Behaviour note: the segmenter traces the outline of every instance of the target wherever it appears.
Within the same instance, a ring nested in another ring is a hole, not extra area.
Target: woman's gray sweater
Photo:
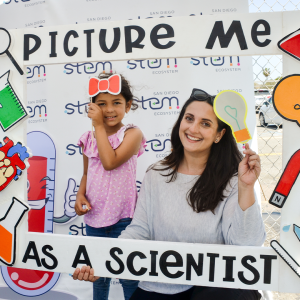
[[[217,244],[239,245],[248,246],[261,246],[264,242],[266,236],[263,222],[261,217],[260,208],[257,202],[243,212],[238,203],[238,179],[236,175],[231,179],[224,193],[227,197],[219,203],[213,214],[211,211],[195,213],[187,201],[187,194],[199,177],[196,175],[187,175],[178,173],[176,181],[167,183],[168,178],[159,174],[168,174],[168,171],[159,171],[151,170],[146,173],[139,195],[135,212],[131,224],[121,234],[118,238],[127,239],[132,239],[194,243]],[[192,286],[186,285],[170,284],[151,282],[140,282],[139,287],[144,290],[165,294],[175,294],[188,290]]]

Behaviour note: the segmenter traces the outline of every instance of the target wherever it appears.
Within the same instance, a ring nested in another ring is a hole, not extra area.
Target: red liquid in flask
[[[28,209],[26,205],[14,197],[12,203],[7,211],[6,215],[0,221],[0,260],[4,262],[5,264],[10,265],[14,264],[15,258],[15,250],[16,228],[24,214]]]

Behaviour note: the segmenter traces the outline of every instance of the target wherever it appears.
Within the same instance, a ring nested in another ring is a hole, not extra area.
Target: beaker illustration
[[[0,260],[5,264],[9,266],[13,265],[15,261],[16,237],[16,229],[25,212],[29,210],[29,207],[25,204],[17,199],[18,198],[13,197],[12,202],[5,215],[0,221]]]
[[[55,146],[51,138],[43,132],[34,131],[27,134],[27,142],[32,151],[33,155],[29,160],[30,167],[27,172],[28,186],[27,194],[28,196],[28,203],[31,209],[28,215],[28,232],[53,233],[53,217],[54,205],[56,153]],[[21,295],[32,297],[41,295],[52,289],[60,277],[60,273],[45,271],[24,269],[5,267],[1,267],[2,276],[6,283],[12,290]]]

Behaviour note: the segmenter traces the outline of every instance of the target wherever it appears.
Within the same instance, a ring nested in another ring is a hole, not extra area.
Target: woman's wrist
[[[238,186],[239,190],[250,191],[254,189],[254,184],[250,184],[250,185],[243,182],[241,181],[243,180],[238,179]]]

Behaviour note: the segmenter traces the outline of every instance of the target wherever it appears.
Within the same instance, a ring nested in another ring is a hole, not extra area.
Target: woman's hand
[[[238,171],[240,184],[241,184],[245,187],[249,187],[249,186],[253,187],[255,182],[258,178],[260,174],[261,170],[260,158],[258,154],[249,148],[249,144],[247,143],[246,142],[245,149],[243,152],[245,156],[241,162],[240,162]]]
[[[99,126],[103,126],[104,123],[103,120],[104,119],[102,110],[99,106],[94,103],[90,103],[89,106],[88,117],[92,119],[93,126],[95,127]]]
[[[73,278],[74,280],[78,280],[83,281],[81,280],[87,281],[94,282],[101,277],[95,276],[94,277],[94,272],[93,268],[90,268],[90,266],[83,266],[81,269],[77,268],[75,270],[73,274]]]
[[[75,205],[74,209],[75,207],[76,214],[80,216],[86,214],[91,208],[90,204],[84,195],[80,194],[77,193]],[[87,206],[86,207],[84,210],[83,205]]]

